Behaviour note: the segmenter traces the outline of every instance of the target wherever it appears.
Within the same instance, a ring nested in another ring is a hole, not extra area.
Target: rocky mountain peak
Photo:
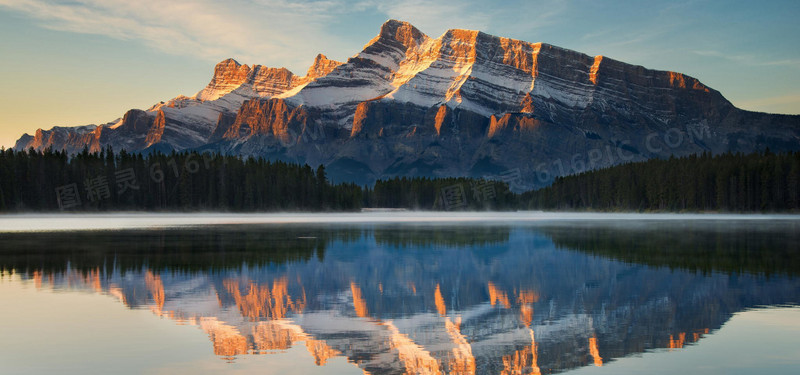
[[[324,54],[318,54],[315,58],[313,64],[309,68],[306,75],[306,78],[311,80],[327,75],[337,67],[344,63],[337,61],[328,59]]]
[[[434,40],[407,22],[387,20],[365,48],[342,64],[319,53],[302,78],[285,68],[241,64],[232,58],[217,63],[210,83],[193,97],[179,97],[155,105],[146,111],[131,111],[119,121],[92,128],[56,128],[21,137],[15,149],[51,147],[75,152],[87,147],[93,151],[109,145],[136,152],[150,148],[183,150],[193,148],[249,156],[262,156],[314,165],[325,164],[333,180],[369,183],[378,178],[397,176],[485,176],[518,169],[524,186],[530,187],[548,182],[542,177],[579,172],[580,167],[567,165],[577,156],[585,158],[575,165],[601,167],[627,161],[703,152],[752,151],[768,146],[773,150],[800,150],[800,116],[769,115],[738,110],[719,93],[689,76],[674,72],[653,70],[601,56],[592,56],[555,46],[495,36],[474,30],[450,29]],[[664,135],[679,137],[681,141],[676,145]],[[605,158],[597,159],[596,150],[604,150]]]
[[[441,39],[446,40],[457,40],[472,43],[476,43],[477,39],[479,35],[488,36],[488,34],[483,33],[477,30],[463,29],[449,29],[442,35]]]
[[[196,98],[202,101],[210,100],[214,100],[227,93],[246,82],[248,76],[252,69],[247,65],[243,65],[231,58],[222,61],[215,66],[214,73],[212,79],[205,89],[197,94]]]
[[[364,52],[370,51],[371,47],[380,48],[388,47],[400,50],[403,52],[415,48],[423,43],[430,38],[408,22],[401,21],[390,19],[381,26],[379,34],[364,46]]]

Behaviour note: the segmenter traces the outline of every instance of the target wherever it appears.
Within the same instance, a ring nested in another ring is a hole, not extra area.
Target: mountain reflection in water
[[[792,304],[800,301],[799,257],[795,254],[800,240],[797,224],[712,223],[651,223],[621,228],[612,225],[579,223],[529,226],[433,226],[403,225],[312,226],[306,225],[256,226],[226,226],[180,229],[20,234],[1,233],[0,268],[5,276],[14,272],[37,287],[68,291],[88,290],[111,295],[130,308],[142,308],[181,323],[195,325],[207,333],[216,355],[230,362],[243,355],[274,353],[302,344],[320,367],[335,356],[343,356],[370,374],[517,374],[558,372],[584,366],[601,366],[614,359],[659,348],[678,349],[697,342],[721,327],[733,314],[756,306]]]

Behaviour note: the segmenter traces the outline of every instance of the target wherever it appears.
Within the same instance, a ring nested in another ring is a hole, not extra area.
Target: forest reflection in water
[[[83,289],[113,296],[126,306],[199,327],[208,335],[214,354],[233,363],[246,355],[269,353],[305,346],[318,367],[339,356],[372,374],[409,373],[464,373],[495,374],[560,372],[585,366],[600,366],[620,358],[661,348],[675,350],[698,342],[716,331],[735,314],[755,307],[792,305],[800,301],[799,225],[794,222],[711,222],[588,223],[584,222],[543,223],[535,225],[236,225],[168,229],[27,233],[1,233],[0,267],[5,279],[13,276],[38,288],[69,292]]]

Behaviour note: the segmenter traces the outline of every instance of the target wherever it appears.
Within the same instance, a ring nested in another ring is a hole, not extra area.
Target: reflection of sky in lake
[[[255,370],[271,373],[361,373],[545,373],[600,366],[623,371],[657,365],[672,371],[677,364],[667,359],[680,357],[692,363],[692,353],[704,353],[708,372],[729,366],[779,370],[798,365],[797,318],[796,308],[742,312],[754,307],[798,303],[797,256],[791,255],[798,238],[796,222],[652,222],[637,226],[557,220],[543,224],[451,225],[342,225],[220,226],[174,230],[116,231],[73,233],[3,234],[0,268],[5,268],[0,291],[5,308],[0,314],[5,341],[0,348],[2,362],[17,369],[80,371],[90,362],[102,369],[156,370],[171,373],[180,367],[208,370]],[[752,342],[770,342],[771,351],[753,349]],[[748,359],[729,356],[736,351],[748,350]]]

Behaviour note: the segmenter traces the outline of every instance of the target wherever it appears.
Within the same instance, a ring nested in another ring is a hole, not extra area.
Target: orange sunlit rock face
[[[603,365],[603,360],[599,352],[597,341],[596,337],[592,337],[590,338],[589,339],[589,345],[590,355],[592,356],[593,360],[595,366],[602,367]]]
[[[522,132],[531,131],[533,130],[540,125],[540,122],[534,118],[522,117],[523,118],[518,118],[518,128],[517,126],[518,131]]]
[[[520,112],[528,114],[530,114],[534,113],[533,97],[529,94],[531,93],[526,93],[521,102],[521,108]]]
[[[401,43],[407,50],[416,47],[423,39],[428,38],[412,25],[410,23],[396,20],[390,20],[383,24],[378,35],[367,43],[363,48],[367,50],[370,46],[384,42],[389,40]]]
[[[306,83],[305,81],[310,81],[326,75],[342,64],[342,62],[331,60],[322,54],[318,54],[315,58],[314,62],[309,68],[306,75],[305,80],[301,80],[301,83]]]
[[[291,348],[292,344],[300,338],[292,331],[272,322],[263,322],[252,328],[252,334],[254,347],[259,350],[285,350]]]
[[[592,84],[597,85],[598,81],[598,73],[603,57],[602,55],[599,55],[594,58],[594,62],[590,69],[589,79]]]
[[[540,125],[540,121],[530,117],[525,117],[513,116],[509,112],[498,118],[494,115],[490,116],[490,123],[487,135],[490,138],[494,137],[501,133],[508,132],[512,132],[515,134],[519,134],[529,132],[535,129]],[[532,105],[530,109],[532,113]]]
[[[243,335],[237,328],[224,323],[213,317],[206,318],[192,319],[188,322],[199,325],[208,335],[213,344],[215,354],[229,360],[238,355],[247,354],[261,354],[290,349],[296,342],[305,341],[306,350],[314,357],[315,363],[319,366],[325,365],[330,358],[340,355],[342,353],[327,345],[324,341],[317,340],[303,331],[301,327],[289,321],[283,320],[260,322],[251,328],[249,335]]]
[[[413,374],[477,374],[476,362],[486,360],[475,356],[484,354],[485,346],[473,345],[461,330],[461,310],[453,310],[458,300],[447,291],[448,283],[435,283],[433,297],[437,317],[431,314],[430,305],[420,311],[426,326],[409,327],[407,320],[397,326],[379,319],[356,320],[348,308],[345,313],[325,311],[334,318],[330,323],[323,319],[307,326],[302,325],[314,320],[293,319],[293,313],[302,313],[307,307],[306,292],[299,277],[278,277],[262,282],[254,282],[242,276],[224,279],[221,288],[214,284],[221,310],[199,313],[182,305],[170,279],[148,269],[140,270],[132,284],[126,279],[116,281],[99,268],[86,270],[71,269],[61,272],[30,271],[30,281],[38,288],[47,283],[63,283],[82,290],[92,290],[116,297],[128,306],[152,305],[151,310],[159,316],[174,320],[179,324],[198,325],[208,336],[216,355],[228,361],[240,355],[268,354],[286,350],[303,343],[316,365],[323,366],[333,357],[343,355],[349,360],[365,353],[379,353],[380,360],[368,360],[356,363],[367,368],[390,368],[398,373]],[[501,313],[510,329],[507,335],[497,336],[504,348],[492,353],[491,360],[503,365],[501,374],[538,374],[542,371],[538,366],[538,347],[533,334],[534,305],[551,297],[533,289],[502,288],[499,283],[487,282],[487,289],[491,305],[499,307],[493,312]],[[569,333],[555,340],[569,340],[570,366],[604,366],[604,359],[600,352],[599,343],[590,318],[589,325]],[[337,319],[347,319],[347,329],[363,330],[365,337],[369,337],[368,347],[361,352],[352,349],[358,345],[336,338],[330,339],[326,331],[318,335],[326,340],[318,340],[313,332],[320,327],[336,329]],[[697,341],[711,330],[702,328],[660,334],[658,346],[677,350]],[[349,281],[355,314],[361,318],[370,317],[366,297],[372,297],[371,292],[384,289],[378,282],[375,289],[363,289],[354,281]],[[618,349],[610,341],[604,349],[605,361]],[[405,296],[417,291],[413,282],[403,281]],[[520,334],[530,335],[530,345],[520,343]],[[515,324],[516,309],[525,328]],[[425,301],[430,301],[430,295],[421,289]],[[347,291],[346,282],[343,290],[337,289],[338,296]],[[464,332],[473,332],[474,326],[469,324]],[[207,296],[211,305],[215,302],[212,294]],[[372,307],[373,316],[377,316],[377,305]],[[165,300],[166,293],[171,295],[170,301]],[[127,304],[126,295],[133,299]],[[432,284],[424,287],[429,292]],[[450,297],[454,303],[448,306]],[[236,307],[229,305],[232,299]]]
[[[693,342],[696,342],[705,335],[708,334],[710,330],[707,328],[702,330],[701,330],[698,332],[694,332],[693,335]]]
[[[161,141],[165,130],[166,124],[166,119],[165,114],[162,110],[158,110],[155,118],[153,123],[151,127],[148,131],[146,136],[145,143],[149,146],[157,143]]]
[[[437,310],[437,311],[441,316],[445,316],[446,314],[446,305],[441,293],[440,286],[441,285],[437,284],[434,297],[435,297],[435,303]]]
[[[538,365],[538,345],[535,340],[534,336],[534,332],[530,329],[531,345],[527,346],[521,350],[517,350],[515,353],[503,356],[502,359],[504,368],[500,375],[515,375],[532,374],[537,375],[542,373]]]
[[[163,283],[159,275],[155,275],[151,272],[147,271],[145,278],[145,283],[147,288],[153,299],[155,306],[157,312],[161,312],[163,309],[165,301],[165,295]]]
[[[315,364],[318,366],[324,366],[330,358],[340,355],[341,353],[327,345],[324,341],[311,339],[306,339],[306,347],[308,351],[315,359]]]
[[[193,321],[197,323],[203,330],[207,332],[213,344],[215,354],[230,360],[237,355],[246,354],[261,354],[290,349],[296,342],[305,341],[306,350],[314,357],[316,365],[322,366],[331,358],[342,354],[338,351],[332,348],[323,341],[315,339],[303,331],[301,327],[289,321],[283,320],[260,322],[251,328],[249,336],[242,335],[237,328],[228,325],[214,318],[201,318]]]
[[[113,286],[109,286],[107,293],[112,296],[117,298],[122,304],[127,306],[128,304],[127,300],[121,288]]]
[[[533,70],[534,62],[534,57],[531,51],[529,43],[519,40],[504,38],[499,38],[499,44],[503,54],[503,64],[511,66],[522,71],[529,72]]]
[[[539,301],[539,297],[538,293],[532,290],[520,290],[517,294],[517,301],[520,305],[520,319],[527,328],[532,324],[534,310],[531,305]]]
[[[450,318],[446,318],[445,323],[445,328],[454,346],[448,354],[448,358],[446,364],[447,373],[451,374],[468,375],[472,375],[476,373],[476,363],[475,358],[472,352],[472,348],[464,335],[460,332],[460,321],[453,323]]]
[[[522,375],[527,373],[526,369],[531,368],[531,360],[535,360],[535,356],[532,352],[532,348],[529,346],[517,351],[513,354],[503,356],[502,358],[504,369],[501,373],[503,375]],[[532,373],[538,373],[537,371]]]
[[[539,297],[538,293],[532,290],[519,290],[517,297],[517,302],[521,304],[532,304],[538,302],[540,297]]]
[[[488,289],[490,302],[492,306],[498,303],[502,304],[505,308],[509,308],[511,306],[510,301],[507,294],[503,291],[498,288],[490,281],[488,284]]]
[[[294,136],[302,132],[308,121],[308,114],[305,108],[301,107],[296,108],[288,104],[284,99],[273,98],[268,100],[258,101],[246,101],[240,109],[239,114],[232,124],[215,129],[215,132],[221,133],[221,137],[226,139],[237,138],[244,135],[270,135],[284,144],[293,142]]]
[[[480,32],[473,30],[453,29],[448,31],[443,35],[442,42],[443,46],[442,49],[448,49],[450,56],[455,57],[457,61],[469,63],[474,63],[477,54],[476,45],[476,41]]]
[[[674,72],[669,72],[669,75],[670,85],[674,87],[682,88],[686,89],[686,83],[685,76],[682,74]]]
[[[444,123],[448,113],[448,107],[445,105],[441,105],[443,106],[440,106],[435,117],[435,121],[434,124],[437,135],[441,135],[441,133],[442,127]]]
[[[243,316],[250,318],[252,320],[259,318],[282,319],[286,317],[288,312],[301,313],[306,305],[305,294],[295,299],[288,294],[288,283],[287,278],[283,277],[273,281],[271,289],[267,284],[261,285],[251,283],[245,295],[241,292],[239,283],[235,280],[229,279],[222,282],[228,292],[232,295],[236,304]]]
[[[364,126],[365,122],[367,118],[368,106],[369,104],[366,102],[362,102],[357,105],[355,113],[353,119],[353,125],[351,129],[351,137],[353,137],[360,133]]]
[[[363,297],[362,292],[359,286],[355,282],[351,282],[351,291],[353,299],[354,308],[355,312],[358,317],[365,318],[369,316],[366,302]]]
[[[215,100],[239,88],[247,88],[262,96],[272,97],[292,89],[306,84],[326,75],[343,63],[331,60],[322,54],[318,54],[304,77],[297,76],[285,68],[273,68],[260,65],[243,65],[232,59],[227,59],[219,63],[215,67],[214,75],[210,83],[200,92],[196,95],[196,99],[203,101]],[[176,102],[167,103],[167,107],[176,107]],[[183,99],[193,99],[184,97]]]
[[[42,285],[42,274],[39,270],[33,272],[33,274],[34,284],[36,289],[41,289]]]
[[[534,311],[533,308],[527,305],[521,305],[520,308],[520,319],[522,322],[526,327],[530,327],[531,324],[533,320],[533,315]]]
[[[248,353],[249,351],[247,340],[236,328],[221,322],[215,318],[202,318],[199,323],[200,326],[208,335],[213,344],[214,353],[219,356],[229,357]]]
[[[681,73],[673,72],[668,72],[669,83],[671,87],[685,89],[689,88],[695,90],[709,92],[709,89],[701,83],[696,79],[691,77],[688,77]]]
[[[211,84],[220,85],[239,85],[245,82],[251,70],[250,66],[246,65],[242,65],[230,58],[218,63],[215,67],[215,71]]]
[[[507,113],[502,116],[503,117],[497,118],[494,114],[490,118],[490,123],[488,133],[488,137],[491,138],[504,129],[508,126],[508,123],[511,118],[511,114]]]
[[[684,347],[685,342],[686,338],[686,334],[685,332],[681,332],[675,337],[672,335],[670,335],[668,346],[669,349],[679,349]]]
[[[426,350],[418,345],[406,335],[400,332],[391,321],[380,323],[386,327],[389,333],[389,344],[392,350],[396,352],[405,369],[404,374],[411,375],[436,375],[443,374],[438,361]]]

